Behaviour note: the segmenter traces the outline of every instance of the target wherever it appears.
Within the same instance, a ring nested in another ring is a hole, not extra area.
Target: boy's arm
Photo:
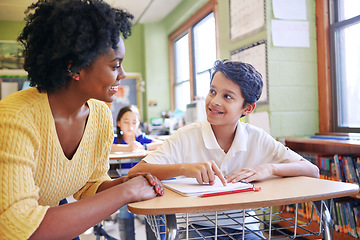
[[[304,159],[302,159],[298,162],[284,163],[273,164],[273,174],[276,176],[305,176],[319,178],[319,170],[317,166],[308,161]]]
[[[236,182],[241,180],[244,181],[249,182],[263,180],[272,176],[283,176],[281,177],[290,176],[305,176],[319,178],[319,170],[317,166],[304,159],[299,160],[301,161],[286,163],[271,163],[259,165],[253,168],[245,168],[233,173],[226,177],[227,182]]]
[[[217,166],[214,161],[205,162],[197,163],[191,163],[169,164],[152,164],[145,162],[147,161],[142,160],[132,168],[129,170],[129,174],[132,174],[142,172],[148,172],[157,177],[158,179],[163,180],[179,176],[183,176],[187,177],[196,178],[199,184],[206,183],[210,183],[210,185],[214,185],[215,177],[216,174],[225,186],[227,184],[223,175]]]

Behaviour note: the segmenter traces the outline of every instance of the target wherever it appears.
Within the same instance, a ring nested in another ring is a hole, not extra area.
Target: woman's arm
[[[123,206],[128,203],[150,199],[155,197],[158,193],[154,189],[152,184],[150,184],[146,176],[138,176],[126,180],[124,183],[115,185],[92,196],[76,202],[49,208],[43,220],[37,229],[29,239],[70,239],[79,235],[96,224],[109,216]],[[162,186],[161,183],[157,182],[158,186]]]

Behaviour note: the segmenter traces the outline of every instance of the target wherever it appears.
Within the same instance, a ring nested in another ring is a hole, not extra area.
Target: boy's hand
[[[253,168],[245,168],[231,174],[226,177],[226,180],[229,184],[229,182],[233,182],[234,183],[240,181],[250,182],[265,179],[273,175],[273,168],[272,164],[262,164],[264,165],[260,165]]]
[[[226,181],[223,175],[218,167],[214,161],[208,161],[210,162],[194,163],[189,163],[183,164],[183,175],[187,177],[188,177],[196,178],[199,184],[208,183],[211,185],[213,185],[215,181],[215,175],[217,175],[225,187]]]

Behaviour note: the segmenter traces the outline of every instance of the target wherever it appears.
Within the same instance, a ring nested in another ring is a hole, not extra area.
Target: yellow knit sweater
[[[113,132],[111,112],[105,103],[92,99],[88,101],[90,112],[84,134],[76,152],[71,160],[67,159],[62,150],[57,134],[54,121],[46,93],[39,93],[34,87],[13,94],[0,101],[0,239],[28,239],[41,222],[48,208],[52,206],[57,206],[61,199],[73,195],[77,200],[94,194],[102,182],[110,179],[107,174],[109,166],[108,156],[113,138]]]

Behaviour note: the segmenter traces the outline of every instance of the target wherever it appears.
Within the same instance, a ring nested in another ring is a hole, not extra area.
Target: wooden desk
[[[140,151],[130,152],[114,152],[110,153],[109,158],[111,160],[131,159],[132,158],[142,158],[148,155],[148,151],[142,150],[138,150]]]
[[[167,215],[167,222],[170,218],[171,223],[165,223],[172,226],[167,226],[167,232],[170,232],[167,239],[173,239],[174,233],[176,225],[173,221],[175,213],[189,213],[212,212],[240,209],[259,208],[263,207],[284,205],[322,200],[347,196],[354,195],[359,192],[359,185],[305,177],[289,177],[287,178],[276,178],[260,182],[253,184],[257,187],[261,187],[261,191],[257,192],[248,192],[204,198],[198,197],[184,197],[170,190],[166,189],[164,195],[150,200],[129,204],[128,207],[131,212],[144,215],[158,215],[163,214]]]
[[[110,153],[109,158],[109,160],[110,168],[108,173],[112,178],[116,178],[120,176],[127,175],[130,168],[132,167],[148,154],[148,151],[142,150],[138,151],[132,152],[116,152]]]

